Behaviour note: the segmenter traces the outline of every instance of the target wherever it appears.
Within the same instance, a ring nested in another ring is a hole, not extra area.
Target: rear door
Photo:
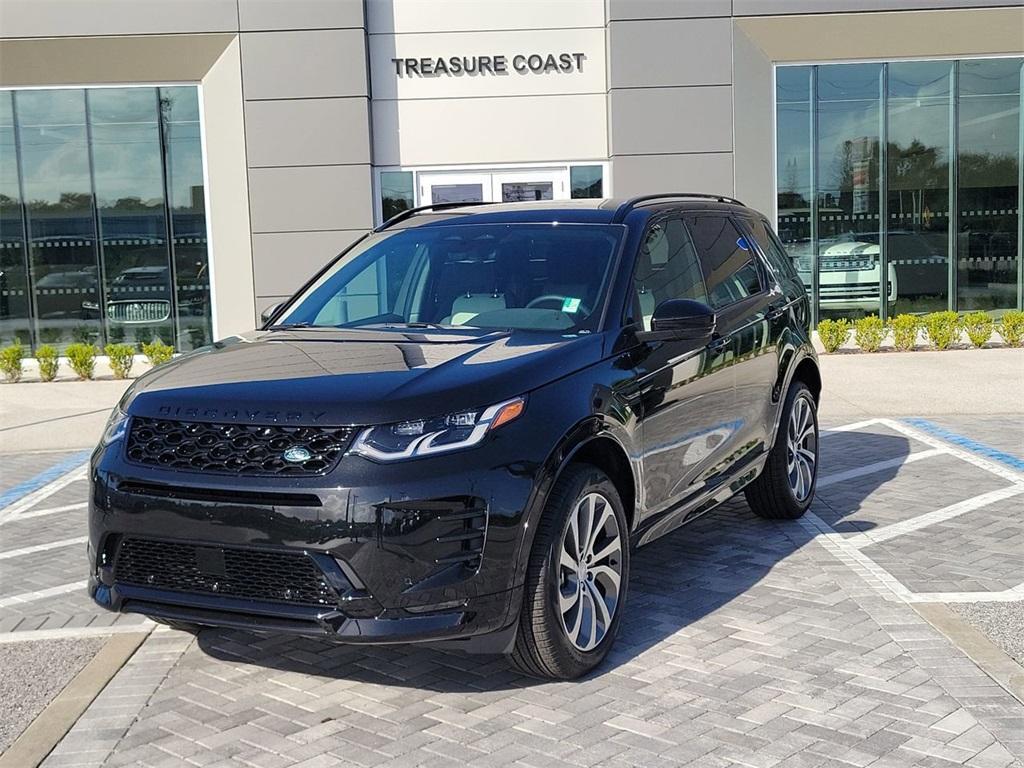
[[[689,214],[687,222],[701,256],[710,304],[717,314],[719,332],[728,345],[729,362],[734,374],[734,398],[730,420],[735,430],[732,448],[719,470],[730,474],[741,469],[749,458],[764,450],[774,426],[774,410],[772,392],[777,376],[777,361],[774,353],[783,296],[745,233],[729,214],[716,211]]]

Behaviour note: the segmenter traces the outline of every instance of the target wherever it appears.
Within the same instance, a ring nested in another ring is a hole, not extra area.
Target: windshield
[[[561,224],[456,225],[412,228],[374,235],[359,244],[296,299],[277,325],[342,327],[427,325],[432,326],[568,331],[595,330],[600,317],[622,228],[613,225]]]

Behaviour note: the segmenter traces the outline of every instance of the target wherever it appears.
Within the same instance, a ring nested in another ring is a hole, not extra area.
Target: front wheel
[[[629,578],[629,543],[627,523],[619,494],[610,479],[596,467],[582,464],[569,467],[556,482],[548,501],[535,538],[528,567],[518,631],[511,661],[522,671],[533,676],[563,680],[578,678],[595,668],[606,656],[617,632]]]
[[[760,476],[746,488],[745,494],[751,509],[759,516],[770,519],[797,519],[805,513],[813,500],[817,477],[819,436],[815,398],[803,382],[794,382],[787,394],[779,427],[765,466]]]

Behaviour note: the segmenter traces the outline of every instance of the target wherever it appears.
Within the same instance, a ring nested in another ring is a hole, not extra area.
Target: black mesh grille
[[[200,546],[183,543],[130,538],[121,541],[115,560],[115,580],[119,583],[185,592],[294,604],[333,605],[338,602],[338,595],[328,584],[323,573],[309,556],[298,554]]]
[[[216,473],[236,475],[318,475],[333,468],[350,443],[354,430],[349,427],[320,427],[190,422],[140,417],[133,417],[127,443],[127,457],[132,463],[205,473]],[[285,461],[285,453],[290,449],[299,449],[297,460]],[[302,449],[309,457],[302,459]]]

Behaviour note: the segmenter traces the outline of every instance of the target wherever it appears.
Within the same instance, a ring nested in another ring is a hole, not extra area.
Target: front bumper
[[[165,620],[327,637],[350,643],[398,643],[497,637],[514,624],[521,600],[522,577],[516,566],[539,463],[506,460],[508,452],[522,457],[522,443],[512,429],[481,447],[454,454],[384,465],[348,454],[328,476],[269,478],[198,474],[127,463],[121,441],[97,450],[91,463],[89,593],[98,604],[113,611],[134,612]],[[258,557],[307,559],[319,576],[318,592],[294,590],[279,578],[265,578]],[[133,552],[162,550],[158,556],[126,555]],[[493,643],[481,642],[482,650],[494,650]],[[238,570],[241,557],[249,570]]]

